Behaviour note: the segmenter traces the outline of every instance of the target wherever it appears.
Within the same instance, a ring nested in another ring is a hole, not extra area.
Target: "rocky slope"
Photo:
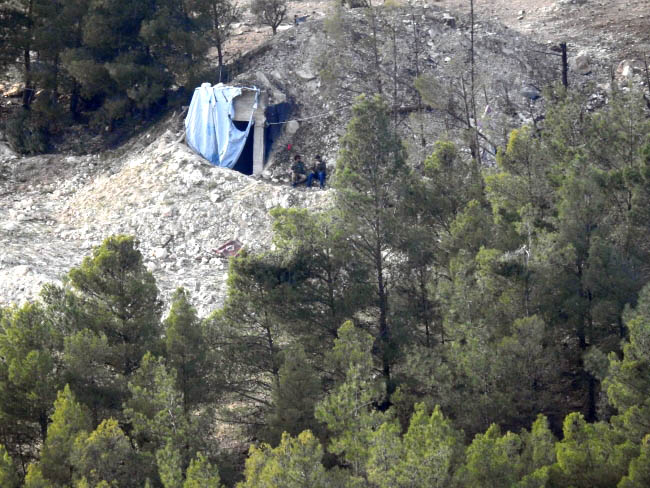
[[[288,100],[295,104],[294,121],[274,149],[269,166],[260,179],[211,166],[182,144],[182,116],[176,113],[116,151],[82,156],[58,154],[24,158],[16,155],[0,142],[0,306],[36,297],[43,283],[59,280],[109,234],[122,233],[137,235],[148,267],[155,275],[164,298],[168,298],[176,286],[188,287],[202,315],[209,312],[223,302],[227,264],[212,251],[221,244],[236,237],[251,250],[268,249],[271,243],[269,210],[276,206],[321,209],[332,205],[332,191],[293,189],[286,183],[287,161],[286,142],[309,159],[320,152],[332,168],[354,96],[369,81],[356,73],[371,72],[367,59],[357,50],[338,51],[331,34],[326,33],[324,22],[316,14],[306,23],[287,29],[244,57],[238,82],[257,85],[269,93],[272,104]],[[420,6],[416,13],[407,9],[394,9],[389,23],[398,33],[396,45],[381,39],[383,81],[404,103],[400,127],[411,149],[415,162],[428,153],[438,137],[448,136],[455,126],[443,109],[426,113],[426,145],[415,144],[417,125],[407,107],[414,101],[412,48],[408,40],[416,22],[421,33],[420,69],[450,88],[458,84],[458,71],[466,63],[469,33],[467,17],[433,6]],[[534,109],[521,94],[521,88],[529,83],[543,84],[558,78],[559,66],[556,57],[544,55],[550,47],[496,21],[497,15],[484,15],[476,25],[476,60],[482,86],[479,109],[492,114],[482,121],[484,130],[501,145],[509,128],[529,120]],[[591,53],[582,69],[571,70],[572,84],[601,83],[604,92],[615,56],[596,56]],[[342,45],[354,46],[369,35],[370,24],[360,9],[345,12],[340,27]],[[339,69],[326,81],[321,75],[335,53]],[[631,68],[628,78],[642,84],[642,73]],[[556,2],[554,8],[578,9],[579,4]],[[490,5],[503,11],[505,2],[499,1]],[[573,54],[571,64],[576,69],[580,60]],[[391,72],[401,80],[391,86]],[[530,9],[521,22],[531,23]],[[390,56],[394,48],[399,57]]]
[[[123,150],[123,154],[76,156],[46,156],[18,158],[3,145],[1,156],[3,175],[0,190],[0,305],[35,298],[44,282],[59,282],[63,276],[108,235],[120,233],[137,235],[147,266],[155,276],[165,300],[177,286],[184,286],[190,291],[201,313],[208,313],[223,301],[227,263],[212,251],[228,239],[239,239],[249,250],[267,249],[271,243],[269,210],[274,207],[306,206],[317,209],[330,205],[332,191],[298,190],[245,176],[233,171],[211,166],[179,141],[179,134],[169,129],[159,135],[148,133],[143,139]],[[171,118],[166,125],[178,126],[178,121]]]

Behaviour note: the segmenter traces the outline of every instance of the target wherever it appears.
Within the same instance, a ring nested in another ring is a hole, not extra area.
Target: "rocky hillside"
[[[0,305],[35,298],[43,283],[58,280],[108,235],[122,233],[137,235],[148,267],[154,274],[165,299],[177,286],[188,287],[201,313],[208,313],[223,301],[227,264],[212,251],[234,237],[251,250],[264,250],[271,245],[269,210],[275,206],[325,208],[332,204],[332,191],[293,189],[286,183],[287,141],[308,159],[320,152],[334,168],[339,138],[343,133],[355,95],[370,89],[372,61],[367,55],[367,39],[371,36],[372,22],[360,9],[343,11],[337,25],[316,19],[285,30],[243,57],[237,82],[256,85],[269,92],[271,104],[289,100],[295,106],[292,126],[278,142],[262,178],[248,177],[226,169],[214,168],[192,152],[182,141],[182,114],[175,114],[116,151],[100,154],[77,155],[53,154],[26,158],[17,156],[5,145],[0,145]],[[380,24],[379,36],[381,80],[384,89],[399,105],[400,127],[410,147],[421,137],[425,143],[412,152],[415,163],[429,152],[437,138],[452,136],[458,127],[449,110],[439,108],[426,111],[420,124],[412,109],[416,100],[412,32],[418,31],[417,52],[418,71],[436,79],[445,90],[453,90],[466,66],[470,31],[467,17],[440,8],[423,6],[413,9],[393,9]],[[559,78],[558,58],[546,55],[551,45],[534,41],[525,35],[494,20],[480,20],[475,27],[476,69],[481,84],[480,113],[491,114],[480,122],[497,146],[503,143],[509,129],[529,120],[537,109],[520,92],[530,83],[541,86]],[[601,82],[603,92],[610,72],[610,59],[582,58],[572,57],[571,83]],[[641,84],[641,73],[630,71],[629,76]]]
[[[306,206],[316,208],[329,206],[331,191],[298,191],[242,175],[234,171],[210,166],[180,141],[178,133],[167,130],[161,134],[150,133],[118,154],[78,156],[51,155],[19,159],[4,146],[2,150],[2,183],[0,194],[0,304],[35,298],[44,282],[56,282],[108,235],[122,233],[138,236],[147,267],[152,271],[165,299],[179,285],[190,290],[202,314],[211,311],[223,300],[227,263],[213,251],[227,240],[237,239],[250,249],[259,250],[269,247],[271,238],[268,210],[274,207]],[[173,118],[166,123],[179,122]]]

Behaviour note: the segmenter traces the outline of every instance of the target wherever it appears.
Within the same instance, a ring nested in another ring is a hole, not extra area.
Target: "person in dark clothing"
[[[307,187],[311,187],[313,179],[317,177],[319,180],[321,190],[324,188],[326,179],[326,163],[322,159],[320,155],[315,156],[315,162],[307,179]]]
[[[306,170],[304,164],[301,159],[301,155],[294,155],[294,163],[291,168],[292,172],[292,186],[295,187],[299,184],[305,182],[307,179]]]

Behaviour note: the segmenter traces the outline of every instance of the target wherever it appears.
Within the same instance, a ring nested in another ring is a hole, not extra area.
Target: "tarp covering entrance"
[[[195,89],[185,122],[186,136],[186,141],[191,148],[215,165],[231,168],[235,165],[244,146],[252,124],[253,116],[257,106],[259,90],[255,88],[247,88],[228,86],[220,84],[213,86],[209,83],[204,83],[199,87]],[[236,128],[233,122],[235,114],[234,99],[241,94],[243,90],[251,90],[255,92],[255,99],[246,129],[242,131]]]

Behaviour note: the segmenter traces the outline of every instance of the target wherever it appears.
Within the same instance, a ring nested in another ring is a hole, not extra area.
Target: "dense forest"
[[[361,96],[352,110],[331,183],[336,189],[335,205],[328,212],[275,208],[272,250],[260,255],[244,251],[230,260],[228,292],[224,307],[200,318],[186,289],[178,289],[170,303],[161,302],[154,277],[145,267],[136,236],[110,236],[58,285],[45,285],[37,302],[0,309],[0,488],[150,488],[395,487],[640,488],[650,486],[650,116],[642,93],[613,84],[605,102],[559,85],[545,90],[543,116],[512,132],[493,163],[483,155],[476,113],[472,36],[470,69],[461,80],[463,124],[450,140],[441,137],[426,159],[409,153],[396,129],[395,105],[378,96]],[[0,64],[18,65],[25,83],[21,108],[2,124],[12,146],[25,153],[44,152],[51,136],[72,123],[94,132],[148,120],[178,91],[200,79],[209,45],[217,46],[219,69],[223,68],[223,45],[239,12],[230,0],[0,0]],[[422,111],[429,98],[448,96],[418,72],[415,109]],[[287,14],[283,0],[256,1],[260,16],[266,13]],[[383,92],[379,69],[364,81]],[[376,59],[378,41],[367,50]]]
[[[45,285],[38,302],[0,310],[0,486],[5,487],[267,487],[645,487],[650,485],[650,162],[650,121],[640,93],[615,88],[606,103],[595,109],[588,98],[560,87],[546,91],[547,108],[543,125],[514,130],[493,165],[480,164],[469,150],[442,139],[422,164],[413,165],[394,128],[390,107],[379,96],[359,98],[344,136],[333,181],[337,200],[331,211],[316,213],[301,209],[274,209],[274,247],[263,255],[244,252],[230,261],[227,302],[207,317],[198,317],[189,292],[179,288],[170,305],[160,302],[154,277],[145,269],[135,236],[112,236],[69,272],[61,286]]]
[[[88,130],[104,131],[148,119],[164,108],[174,93],[184,88],[196,86],[208,68],[206,54],[209,47],[216,47],[218,54],[217,81],[224,65],[223,47],[241,10],[230,0],[139,0],[135,2],[120,0],[0,0],[0,65],[14,65],[20,70],[25,85],[22,100],[22,110],[16,111],[6,123],[6,135],[13,148],[24,153],[40,153],[48,149],[50,139],[72,123],[84,124]]]

